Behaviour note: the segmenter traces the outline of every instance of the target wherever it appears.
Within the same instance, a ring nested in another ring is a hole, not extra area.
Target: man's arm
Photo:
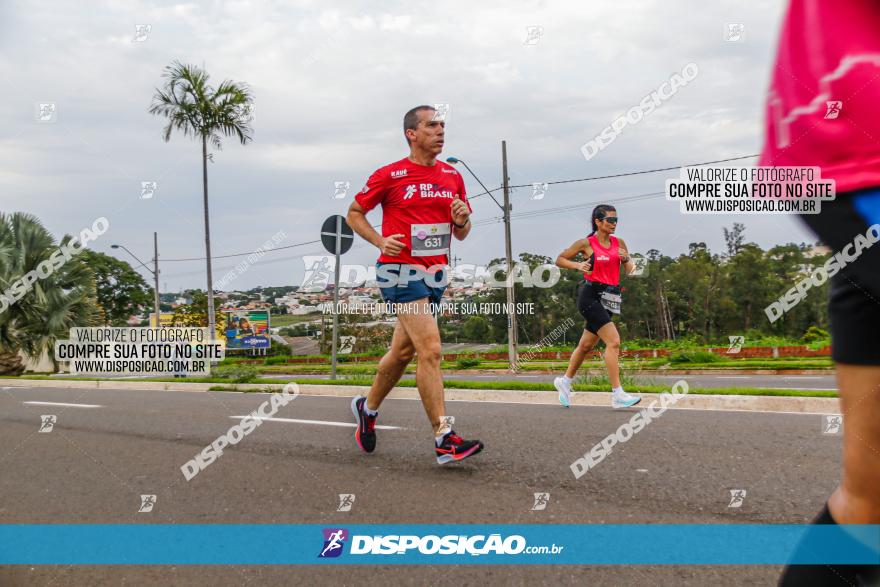
[[[367,241],[378,248],[383,255],[396,256],[404,247],[404,243],[397,240],[397,238],[406,236],[402,234],[396,234],[384,237],[375,230],[370,224],[366,218],[365,212],[358,202],[354,201],[350,206],[346,219],[350,227],[359,235]]]
[[[470,232],[472,225],[469,218],[470,211],[466,203],[456,196],[451,205],[453,228],[453,233],[458,240],[464,240]]]

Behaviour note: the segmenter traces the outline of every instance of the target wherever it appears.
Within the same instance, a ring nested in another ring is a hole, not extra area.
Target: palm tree
[[[203,197],[207,270],[208,326],[213,337],[216,330],[215,323],[208,197],[207,145],[209,141],[217,150],[221,149],[221,136],[237,137],[243,146],[252,140],[250,122],[253,99],[247,85],[225,80],[216,89],[208,84],[209,76],[204,70],[192,65],[185,65],[176,60],[165,69],[163,76],[166,80],[164,88],[156,90],[149,112],[167,118],[168,122],[163,131],[164,141],[169,142],[173,129],[181,130],[183,134],[201,140],[203,171]]]
[[[71,327],[97,326],[103,323],[102,311],[97,302],[95,278],[83,260],[74,256],[47,277],[37,280],[18,301],[6,300],[8,306],[0,314],[0,375],[18,375],[25,369],[19,351],[36,360],[46,351],[54,359],[54,346],[56,339],[67,339]],[[0,293],[8,291],[11,286],[51,256],[60,246],[35,216],[23,213],[7,215],[0,213]],[[62,239],[63,245],[72,237]]]

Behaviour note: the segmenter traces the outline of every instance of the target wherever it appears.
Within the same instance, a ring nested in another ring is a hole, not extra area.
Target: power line
[[[591,181],[616,178],[667,171],[688,167],[693,167],[733,161],[756,157],[759,155],[753,155],[739,156],[725,159],[660,168],[584,178],[543,182],[552,185]],[[212,259],[221,259],[245,256],[253,254],[268,253],[318,243],[322,241],[319,239],[277,247],[272,249],[260,251],[251,251],[226,255],[212,256]],[[546,210],[514,214],[511,216],[517,218],[556,213],[563,209],[550,209]],[[204,261],[206,257],[169,259],[165,258],[161,259],[162,262],[177,262]],[[487,190],[467,199],[472,201],[496,191],[502,190],[501,186],[491,190]],[[475,225],[491,224],[498,221],[499,217],[478,221]],[[531,187],[532,184],[509,185],[510,188]],[[589,205],[589,204],[567,207],[572,209]],[[382,225],[374,225],[373,228],[378,228]],[[643,196],[633,196],[630,198],[635,198]]]
[[[616,199],[610,198],[579,204],[512,214],[511,218],[527,218],[568,212],[582,208],[588,208],[601,203],[619,203],[637,201],[665,195],[665,192],[653,192],[651,193],[641,194],[621,197]],[[503,222],[503,217],[499,216],[477,221],[473,226],[481,226]]]
[[[757,157],[758,153],[753,155],[740,156],[724,159],[697,163],[677,165],[669,167],[607,175],[575,179],[543,182],[552,185],[616,178],[674,170],[686,167],[693,167],[733,161]],[[511,188],[532,187],[532,184],[521,184],[508,186]],[[486,194],[480,194],[468,200],[476,199]],[[503,188],[499,187],[489,191],[495,192]]]

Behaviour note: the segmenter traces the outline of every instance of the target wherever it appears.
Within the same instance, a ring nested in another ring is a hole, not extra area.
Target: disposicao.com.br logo
[[[506,536],[497,533],[470,535],[351,535],[350,542],[349,555],[404,555],[409,554],[432,555],[465,555],[478,556],[485,555],[560,554],[565,547],[555,545],[529,546],[524,536],[514,534]],[[323,546],[318,558],[338,557],[343,553],[345,542],[349,537],[348,530],[341,528],[323,529]]]

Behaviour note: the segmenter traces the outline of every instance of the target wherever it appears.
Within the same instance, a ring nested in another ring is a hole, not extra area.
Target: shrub
[[[830,340],[830,333],[814,325],[808,328],[801,339],[805,343],[812,343]]]
[[[288,356],[272,356],[265,359],[264,364],[269,365],[285,364],[288,360]]]
[[[215,367],[212,371],[212,376],[229,380],[236,383],[247,383],[256,379],[259,375],[259,370],[255,367],[247,365],[230,365],[228,366],[221,366]]]
[[[456,361],[456,369],[467,369],[479,366],[481,362],[479,359],[473,358],[461,358]]]
[[[703,351],[693,351],[691,352],[681,352],[670,355],[669,360],[672,363],[710,363],[722,360],[716,354]]]

